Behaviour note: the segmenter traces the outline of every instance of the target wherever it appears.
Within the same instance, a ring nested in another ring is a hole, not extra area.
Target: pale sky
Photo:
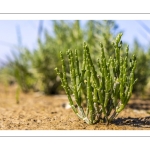
[[[11,55],[11,51],[15,48],[13,47],[17,45],[20,43],[24,46],[28,47],[29,49],[33,49],[36,47],[37,39],[38,32],[39,20],[33,20],[27,21],[29,20],[23,21],[14,20],[10,21],[6,21],[0,20],[0,61],[4,61],[6,60],[6,56]],[[117,23],[119,27],[118,30],[120,31],[124,31],[124,33],[122,39],[123,42],[127,42],[129,45],[131,47],[135,38],[136,38],[145,49],[146,51],[147,46],[150,45],[150,29],[149,31],[150,25],[150,20],[145,20],[140,21],[132,20],[116,20],[116,24]],[[49,32],[52,32],[52,26],[50,21],[44,21],[44,28],[47,28]],[[18,39],[17,35],[21,34],[21,41],[18,41]]]

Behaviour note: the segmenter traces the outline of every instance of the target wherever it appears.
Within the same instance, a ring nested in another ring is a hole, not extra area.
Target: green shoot
[[[119,34],[116,38],[115,42],[113,43],[114,49],[114,55],[108,58],[107,57],[104,48],[102,44],[100,44],[101,50],[100,58],[97,63],[97,65],[93,63],[88,45],[85,42],[83,48],[84,49],[82,61],[84,62],[79,63],[79,59],[78,50],[73,51],[68,49],[67,54],[69,61],[68,61],[70,72],[69,77],[66,73],[66,65],[61,51],[60,56],[62,64],[62,72],[57,68],[55,69],[58,75],[60,76],[62,85],[68,97],[71,107],[78,117],[84,120],[88,124],[94,124],[100,122],[100,121],[105,122],[108,124],[117,117],[117,116],[125,107],[130,99],[135,81],[134,73],[136,66],[136,59],[134,55],[132,59],[129,59],[128,53],[129,47],[126,48],[126,52],[123,57],[120,53],[122,46],[121,38],[122,34]],[[86,103],[86,106],[83,104]]]

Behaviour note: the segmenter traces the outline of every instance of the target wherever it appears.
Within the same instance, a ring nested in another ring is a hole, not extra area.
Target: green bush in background
[[[50,35],[49,35],[47,31],[45,31],[45,39],[43,43],[39,38],[38,43],[38,49],[36,49],[33,53],[32,63],[33,67],[36,71],[36,78],[38,78],[38,89],[44,91],[45,94],[56,94],[60,88],[60,80],[57,76],[55,71],[54,70],[57,64],[59,68],[60,67],[59,50],[61,49],[63,53],[65,53],[67,48],[75,45],[78,46],[83,40],[83,34],[79,24],[79,21],[76,21],[71,24],[72,23],[67,24],[66,22],[62,21],[53,21],[54,31],[54,36]]]
[[[17,82],[17,83],[21,88],[23,92],[28,92],[32,89],[34,89],[34,84],[36,83],[36,79],[34,78],[34,74],[31,61],[32,57],[30,51],[27,49],[25,48],[19,49],[19,47],[17,53],[13,53],[13,58],[8,58],[8,62],[6,66],[1,69],[1,74],[4,78],[5,75],[5,78],[9,84],[10,83]]]
[[[82,44],[85,40],[87,42],[91,52],[91,57],[95,65],[97,59],[101,56],[99,55],[100,47],[99,42],[103,43],[105,49],[106,59],[109,56],[114,54],[112,42],[115,40],[115,36],[118,34],[116,29],[118,28],[117,24],[113,21],[109,20],[105,21],[97,21],[91,20],[84,22],[84,25],[81,24],[81,21],[75,20],[77,21],[52,21],[53,33],[49,33],[46,29],[43,31],[44,35],[44,39],[39,37],[37,41],[37,47],[34,51],[27,48],[22,47],[21,49],[17,47],[17,53],[13,54],[13,59],[9,59],[7,64],[0,69],[0,76],[4,76],[0,80],[4,79],[10,82],[12,81],[17,82],[21,89],[25,92],[27,92],[31,90],[44,92],[46,94],[57,94],[63,90],[60,85],[60,79],[54,70],[56,66],[60,69],[61,67],[61,63],[59,57],[59,51],[61,51],[64,55],[68,49],[74,50],[75,47],[78,51],[78,55],[81,56],[83,55],[83,49]],[[137,67],[135,71],[135,77],[139,79],[135,84],[133,91],[135,94],[140,93],[145,90],[145,88],[148,84],[149,79],[150,75],[150,53],[145,51],[140,46],[136,41],[132,50],[130,47],[129,55],[132,55],[134,52],[137,56]],[[123,43],[123,48],[119,51],[122,55],[124,52],[124,46],[127,43]],[[69,74],[69,66],[70,65],[66,64],[67,72]],[[65,62],[66,63],[66,58],[64,58]],[[81,62],[81,59],[78,60]]]
[[[132,53],[136,54],[137,60],[137,67],[135,71],[135,77],[139,79],[138,80],[135,84],[134,89],[133,87],[133,91],[137,96],[140,95],[146,94],[145,91],[146,90],[145,87],[148,83],[148,79],[150,75],[150,55],[149,51],[147,51],[145,52],[144,50],[139,44],[137,40],[134,41],[134,46],[132,52],[131,50],[130,55],[134,54]]]

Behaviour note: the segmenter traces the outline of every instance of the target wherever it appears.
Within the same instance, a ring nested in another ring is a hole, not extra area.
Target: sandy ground
[[[78,118],[71,109],[65,109],[63,106],[69,101],[65,95],[47,96],[43,95],[39,93],[27,93],[29,94],[20,93],[19,104],[16,103],[15,92],[16,94],[16,87],[14,86],[10,87],[6,87],[0,86],[0,130],[150,130],[150,100],[146,100],[132,99],[129,103],[125,110],[122,111],[113,123],[108,126],[104,124],[100,123],[93,125],[88,125]]]

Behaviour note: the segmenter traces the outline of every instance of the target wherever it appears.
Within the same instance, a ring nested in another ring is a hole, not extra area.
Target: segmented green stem
[[[62,73],[56,67],[56,73],[60,76],[63,88],[64,88],[68,97],[71,106],[75,113],[88,124],[93,124],[98,122],[101,120],[106,121],[108,125],[126,106],[132,94],[133,86],[136,81],[134,75],[135,70],[136,66],[136,59],[134,55],[129,64],[129,58],[128,53],[129,49],[128,45],[124,56],[121,55],[121,51],[122,45],[121,38],[122,34],[119,34],[116,38],[115,42],[113,43],[114,47],[114,55],[110,57],[106,57],[105,50],[102,44],[100,44],[101,49],[101,53],[100,58],[97,63],[98,67],[96,68],[91,57],[90,52],[88,45],[84,41],[83,50],[83,57],[80,65],[78,52],[76,49],[73,54],[72,50],[68,50],[67,53],[69,61],[70,75],[70,79],[67,78],[65,62],[61,51],[60,56],[62,64]],[[86,102],[86,106],[83,105],[84,102]],[[74,101],[73,98],[73,94],[74,96]],[[75,107],[77,104],[77,108]]]

